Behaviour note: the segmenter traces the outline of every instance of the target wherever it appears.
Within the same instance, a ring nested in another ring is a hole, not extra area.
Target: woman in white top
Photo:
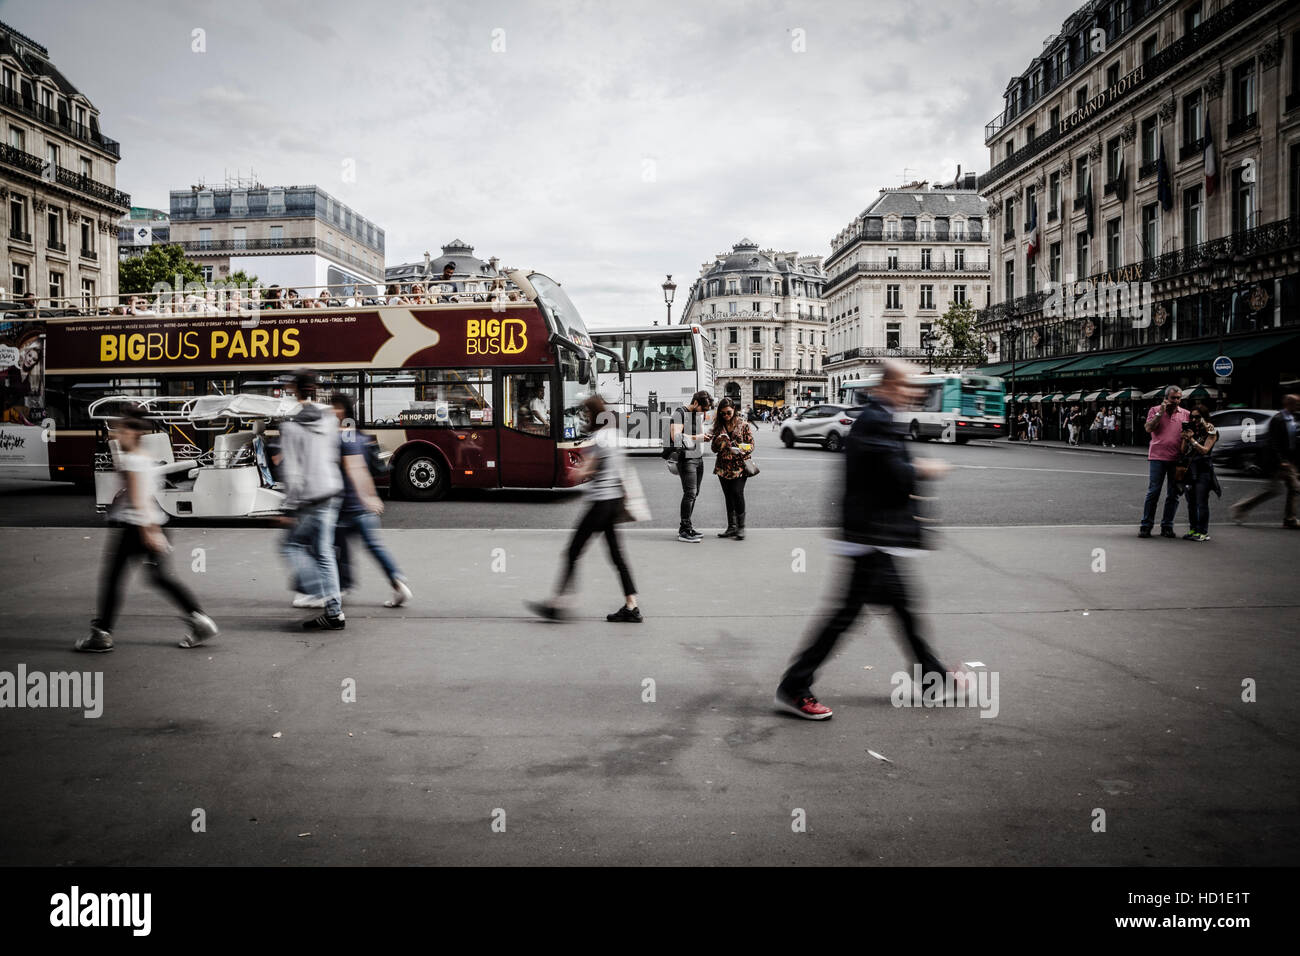
[[[77,641],[74,648],[79,651],[104,653],[114,649],[112,633],[120,603],[124,574],[135,558],[142,558],[152,584],[167,595],[182,610],[191,630],[180,642],[181,647],[192,648],[218,633],[217,625],[203,612],[191,591],[171,574],[168,559],[171,547],[161,527],[167,518],[154,497],[160,485],[156,463],[140,451],[140,435],[150,430],[146,421],[132,416],[116,421],[109,436],[119,444],[118,467],[124,484],[109,510],[108,518],[113,526],[106,549],[96,618],[92,621],[90,635]]]
[[[1106,447],[1116,448],[1116,416],[1113,408],[1109,407],[1103,409],[1103,441]]]

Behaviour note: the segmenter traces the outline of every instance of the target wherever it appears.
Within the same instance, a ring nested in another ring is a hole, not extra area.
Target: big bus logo
[[[466,353],[471,355],[516,354],[523,352],[527,346],[526,325],[522,319],[467,319],[466,346]]]

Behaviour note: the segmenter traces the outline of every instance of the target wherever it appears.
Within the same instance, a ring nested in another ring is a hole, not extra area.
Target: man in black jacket
[[[1280,484],[1285,486],[1286,496],[1283,526],[1292,529],[1300,529],[1300,519],[1297,515],[1297,502],[1300,498],[1300,401],[1300,395],[1291,394],[1284,397],[1282,410],[1271,418],[1267,430],[1267,446],[1268,468],[1271,479],[1263,491],[1232,506],[1231,517],[1240,524],[1247,512],[1278,493]]]
[[[843,531],[836,550],[853,561],[848,589],[838,607],[793,658],[778,687],[775,706],[807,719],[819,720],[831,717],[833,712],[814,697],[810,688],[817,669],[830,654],[843,633],[854,623],[865,603],[889,606],[897,614],[914,657],[921,664],[924,675],[945,675],[945,668],[922,637],[898,560],[924,549],[914,493],[917,480],[937,478],[949,469],[945,463],[931,459],[912,460],[894,418],[894,410],[916,401],[919,393],[909,382],[913,370],[904,362],[889,360],[883,364],[883,377],[848,433],[845,448],[847,470],[842,513]]]

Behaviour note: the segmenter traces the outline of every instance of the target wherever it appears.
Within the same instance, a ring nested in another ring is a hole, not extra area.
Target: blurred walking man
[[[1300,529],[1300,520],[1297,516],[1297,501],[1300,497],[1300,440],[1296,434],[1300,425],[1300,395],[1290,394],[1284,397],[1282,410],[1270,419],[1267,431],[1269,469],[1271,473],[1270,481],[1263,491],[1232,506],[1231,513],[1233,520],[1240,523],[1251,509],[1276,495],[1283,485],[1286,492],[1283,526],[1292,529]]]
[[[282,476],[287,491],[284,505],[290,527],[285,549],[294,570],[296,583],[306,593],[323,601],[321,614],[302,623],[306,630],[337,630],[345,627],[334,546],[335,532],[343,489],[338,423],[332,408],[315,402],[316,380],[314,371],[303,369],[294,374],[292,388],[302,405],[294,417],[280,424]]]
[[[803,718],[815,720],[829,719],[833,712],[814,697],[811,688],[816,670],[831,653],[843,633],[854,623],[865,604],[880,604],[894,609],[914,658],[920,663],[927,682],[933,673],[945,678],[947,670],[921,635],[907,581],[897,559],[919,554],[924,547],[914,497],[917,479],[938,478],[949,469],[945,463],[929,459],[912,460],[894,417],[895,410],[919,399],[919,391],[908,382],[914,371],[907,363],[889,359],[883,363],[883,380],[869,395],[846,440],[846,478],[843,501],[842,534],[836,550],[852,562],[848,588],[835,611],[821,625],[792,660],[777,689],[775,706]]]

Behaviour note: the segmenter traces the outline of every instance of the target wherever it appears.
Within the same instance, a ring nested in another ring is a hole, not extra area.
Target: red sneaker
[[[782,694],[778,693],[774,700],[774,705],[780,710],[791,713],[804,719],[821,720],[832,717],[832,710],[819,702],[815,697],[808,695],[797,698],[788,698]]]

